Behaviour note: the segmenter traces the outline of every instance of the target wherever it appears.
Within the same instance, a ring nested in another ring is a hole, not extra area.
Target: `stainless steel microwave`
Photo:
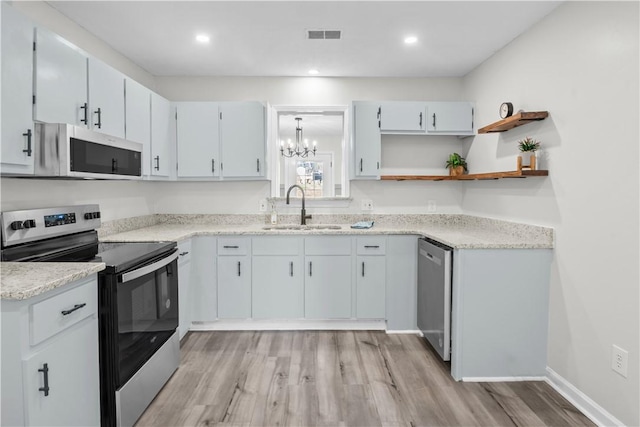
[[[40,177],[78,178],[99,179],[141,179],[142,173],[142,144],[95,132],[85,128],[66,124],[57,124],[37,123],[35,127],[35,155],[34,176]]]

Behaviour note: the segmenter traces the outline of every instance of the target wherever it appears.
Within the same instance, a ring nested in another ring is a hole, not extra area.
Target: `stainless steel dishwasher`
[[[452,258],[453,253],[451,248],[437,242],[424,238],[419,240],[418,267],[418,299],[417,316],[418,326],[425,338],[437,352],[443,360],[450,361],[451,300]]]

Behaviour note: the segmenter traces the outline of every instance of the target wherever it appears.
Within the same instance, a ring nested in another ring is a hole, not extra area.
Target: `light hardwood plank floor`
[[[448,363],[443,363],[425,341],[415,335],[389,335],[380,331],[242,331],[238,332],[190,332],[182,341],[180,367],[140,418],[135,426],[434,426],[591,426],[595,425],[544,382],[484,383],[455,382],[450,376]]]

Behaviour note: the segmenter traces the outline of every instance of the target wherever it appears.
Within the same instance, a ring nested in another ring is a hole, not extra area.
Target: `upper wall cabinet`
[[[149,176],[150,162],[151,124],[151,90],[133,80],[125,78],[125,139],[143,144],[142,172],[144,176]]]
[[[427,104],[427,133],[432,134],[454,134],[458,135],[473,134],[474,121],[473,114],[474,113],[473,104],[468,102],[431,102]]]
[[[99,60],[89,56],[88,65],[89,107],[91,128],[95,131],[125,139],[125,78],[123,74]]]
[[[41,28],[37,28],[35,44],[35,91],[34,120],[49,123],[66,123],[85,127],[89,122],[87,87],[87,57],[85,53],[58,35]]]
[[[3,1],[1,7],[2,18],[1,25],[2,38],[1,47],[2,65],[1,69],[2,105],[1,150],[1,173],[6,174],[33,174],[34,167],[33,140],[33,106],[32,102],[33,90],[33,56],[34,24]]]
[[[178,168],[177,172],[178,178],[211,178],[220,176],[219,121],[219,115],[218,104],[214,102],[179,102],[175,106],[177,157]]]
[[[265,177],[265,108],[260,102],[227,102],[223,103],[207,102],[181,102],[176,104],[178,171],[178,178],[232,178],[253,179]]]
[[[265,152],[266,148],[265,117],[265,108],[261,102],[226,102],[220,104],[220,137],[222,152],[222,163],[221,167],[223,177],[236,178],[265,177]]]
[[[424,133],[425,129],[425,117],[427,104],[424,102],[383,102],[381,105],[381,113],[380,130],[383,132],[420,132]]]
[[[166,99],[157,94],[152,92],[151,97],[151,159],[150,176],[170,177],[172,170],[171,165],[170,134],[171,128],[170,124],[171,110],[170,102]],[[174,165],[173,170],[176,170]]]
[[[365,102],[353,101],[353,128],[354,154],[354,176],[360,178],[378,178],[380,173],[381,151],[381,139],[380,124],[381,108],[380,104],[369,102]]]

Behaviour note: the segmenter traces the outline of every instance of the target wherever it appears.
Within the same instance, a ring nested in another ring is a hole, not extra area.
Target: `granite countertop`
[[[0,266],[0,299],[7,300],[22,300],[30,298],[101,271],[106,267],[103,263],[64,262],[66,263],[44,262],[2,262]]]
[[[544,227],[533,227],[525,232],[517,228],[511,229],[507,227],[501,230],[478,225],[451,226],[427,224],[374,225],[372,229],[351,229],[349,225],[345,224],[340,225],[340,229],[320,229],[292,230],[264,229],[272,226],[264,224],[256,225],[240,224],[236,225],[204,224],[159,224],[151,226],[101,237],[101,241],[122,241],[126,242],[147,241],[179,241],[196,236],[239,235],[419,235],[431,238],[454,248],[459,249],[484,249],[507,248],[519,249],[530,248],[553,248],[553,234],[544,232]],[[536,228],[541,229],[536,234]],[[315,223],[312,227],[320,225]]]

